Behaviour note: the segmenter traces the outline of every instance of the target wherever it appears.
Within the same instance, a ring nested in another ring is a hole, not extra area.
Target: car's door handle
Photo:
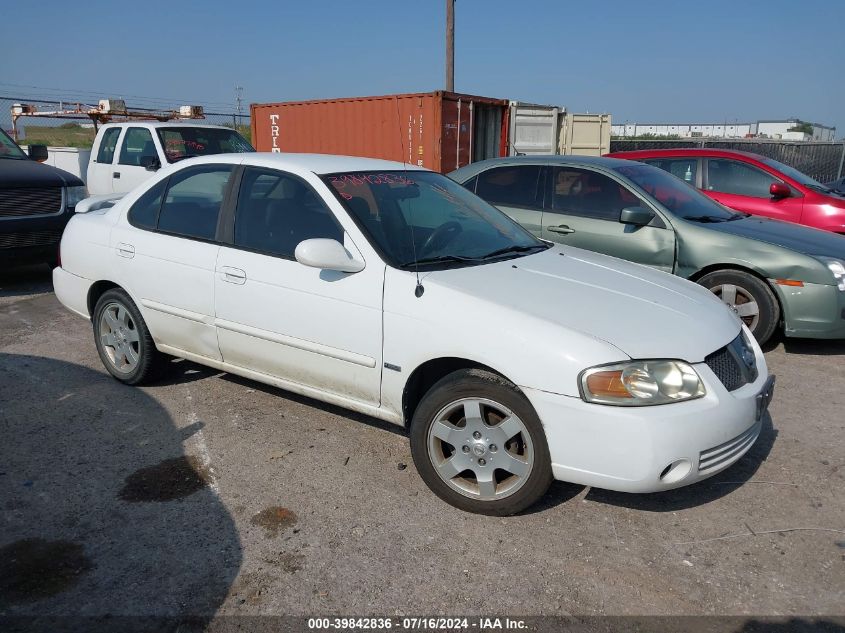
[[[117,254],[122,257],[129,258],[134,258],[135,250],[133,245],[125,243],[118,243],[116,247]]]
[[[113,177],[119,179],[121,176],[120,172],[113,172]]]
[[[565,234],[570,234],[575,232],[575,230],[566,225],[560,225],[556,226],[551,226],[547,228],[547,230],[554,233]]]
[[[247,278],[245,271],[237,268],[227,266],[223,266],[219,269],[220,277],[225,282],[241,285],[244,284]]]

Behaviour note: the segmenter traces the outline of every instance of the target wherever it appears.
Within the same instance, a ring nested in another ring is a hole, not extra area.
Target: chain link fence
[[[23,116],[18,118],[16,126],[20,144],[43,144],[51,146],[90,148],[94,140],[95,132],[92,120],[84,114],[78,114],[73,117]],[[29,104],[35,106],[40,113],[76,109],[79,104],[84,111],[96,105],[88,102],[66,101],[50,101],[20,97],[0,97],[0,127],[12,137],[13,125],[11,109],[13,104]],[[204,118],[198,121],[210,124],[225,126],[238,130],[245,138],[250,139],[250,114],[236,113],[204,112]],[[127,109],[134,112],[149,113],[159,113],[173,110],[178,111],[179,106],[157,109],[133,107],[129,101]],[[121,121],[126,119],[118,116],[113,120]]]
[[[611,152],[681,148],[705,148],[739,150],[756,153],[776,160],[792,167],[823,183],[829,182],[842,178],[845,159],[845,141],[831,142],[803,142],[760,139],[688,139],[668,140],[646,139],[612,139],[610,146]]]

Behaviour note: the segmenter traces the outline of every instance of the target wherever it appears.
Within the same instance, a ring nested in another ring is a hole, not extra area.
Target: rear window
[[[158,128],[157,133],[168,161],[173,162],[191,157],[225,153],[234,153],[255,152],[254,148],[235,130],[197,126],[175,127]]]

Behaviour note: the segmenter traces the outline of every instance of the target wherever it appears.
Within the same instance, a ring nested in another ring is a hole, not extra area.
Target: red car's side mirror
[[[792,194],[791,190],[789,186],[783,183],[775,182],[770,185],[770,194],[773,198],[780,199],[790,197]]]

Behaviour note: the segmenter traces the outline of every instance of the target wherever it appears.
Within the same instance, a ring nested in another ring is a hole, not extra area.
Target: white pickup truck
[[[87,186],[90,195],[98,195],[127,192],[153,175],[159,168],[186,158],[211,154],[228,153],[255,152],[254,148],[236,131],[230,128],[183,121],[168,122],[146,121],[130,121],[105,124],[99,129],[92,148],[91,158],[87,170]]]

